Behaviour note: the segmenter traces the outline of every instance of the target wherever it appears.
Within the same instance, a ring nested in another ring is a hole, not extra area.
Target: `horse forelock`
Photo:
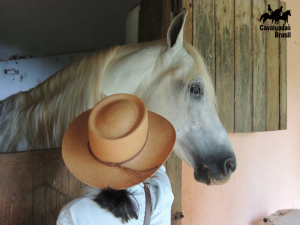
[[[188,89],[192,80],[198,78],[196,77],[200,77],[203,79],[208,96],[212,103],[216,106],[217,106],[217,104],[215,92],[213,83],[208,71],[207,68],[206,64],[203,58],[197,50],[197,49],[192,46],[192,45],[185,41],[184,42],[184,47],[185,49],[190,55],[194,61],[195,64],[191,66],[190,74],[186,76],[185,84],[182,93],[183,96],[187,93],[187,89]]]

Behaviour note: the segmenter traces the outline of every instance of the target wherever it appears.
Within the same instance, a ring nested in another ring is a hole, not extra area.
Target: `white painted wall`
[[[82,57],[88,53],[79,53],[77,54],[72,54],[56,56],[42,57],[33,58],[16,60],[0,61],[0,101],[13,94],[20,91],[26,91],[34,87],[45,80],[57,71],[71,63],[77,59]]]

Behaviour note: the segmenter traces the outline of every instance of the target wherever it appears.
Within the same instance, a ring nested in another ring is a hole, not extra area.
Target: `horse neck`
[[[163,51],[166,49],[167,45],[166,40],[160,40],[156,41],[124,46],[120,49],[109,66],[106,70],[101,80],[101,90],[107,95],[118,93],[124,93],[135,94],[136,89],[142,85],[148,79],[154,80],[156,77],[153,72],[158,61]]]

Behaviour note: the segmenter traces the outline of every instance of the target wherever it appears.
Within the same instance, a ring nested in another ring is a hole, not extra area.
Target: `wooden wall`
[[[260,30],[261,21],[259,21],[262,14],[268,12],[266,5],[270,4],[273,10],[283,6],[283,11],[287,10],[284,2],[277,0],[184,0],[177,1],[173,0],[156,1],[142,0],[140,13],[139,42],[148,41],[165,38],[168,26],[174,16],[183,10],[189,10],[185,28],[184,38],[195,46],[203,56],[205,60],[215,86],[218,103],[218,110],[219,116],[228,133],[243,133],[267,131],[282,130],[287,129],[287,88],[286,81],[287,71],[286,67],[287,63],[286,54],[287,54],[286,39],[275,38],[275,31],[264,31]],[[271,25],[270,19],[264,25]]]
[[[83,189],[86,185],[73,176],[66,167],[62,158],[61,149],[50,149],[46,150],[41,150],[24,152],[0,154],[0,225],[55,225],[59,212],[63,206],[72,200],[82,195]],[[176,199],[172,209],[174,213],[181,212],[181,192],[182,188],[181,175],[181,161],[173,152],[165,164],[169,178],[172,182],[173,191]],[[181,224],[181,220],[176,220],[174,216],[172,218],[172,225]]]
[[[62,207],[71,200],[81,195],[83,189],[85,185],[74,177],[68,170],[65,165],[62,158],[61,149],[51,149],[17,153],[0,154],[0,224],[5,225],[55,225],[57,217]]]
[[[285,39],[275,38],[274,30],[270,31],[261,31],[259,26],[263,24],[259,20],[262,14],[268,12],[267,5],[270,4],[273,10],[278,9],[280,5],[284,6],[283,11],[285,11],[285,3],[277,0],[193,0],[193,43],[203,56],[206,61],[209,70],[215,85],[218,102],[218,110],[219,116],[228,133],[238,133],[281,130],[287,129],[287,115],[286,80],[287,72],[286,67],[287,63],[286,58],[287,51]],[[270,20],[263,25],[271,25]]]

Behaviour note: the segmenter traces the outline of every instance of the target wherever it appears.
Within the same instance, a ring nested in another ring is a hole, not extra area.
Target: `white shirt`
[[[57,225],[123,225],[121,218],[117,218],[110,212],[105,209],[103,209],[95,202],[93,200],[97,194],[99,194],[101,190],[90,186],[86,186],[83,192],[83,196],[75,199],[64,206],[61,210],[57,220]],[[163,165],[154,175],[145,181],[150,190],[152,207],[150,225],[167,225],[171,224],[171,208],[174,198],[169,179],[165,172],[165,168]],[[133,193],[138,203],[138,219],[131,219],[125,224],[132,225],[143,225],[145,213],[145,197],[144,186],[143,183],[127,189],[132,193]]]

